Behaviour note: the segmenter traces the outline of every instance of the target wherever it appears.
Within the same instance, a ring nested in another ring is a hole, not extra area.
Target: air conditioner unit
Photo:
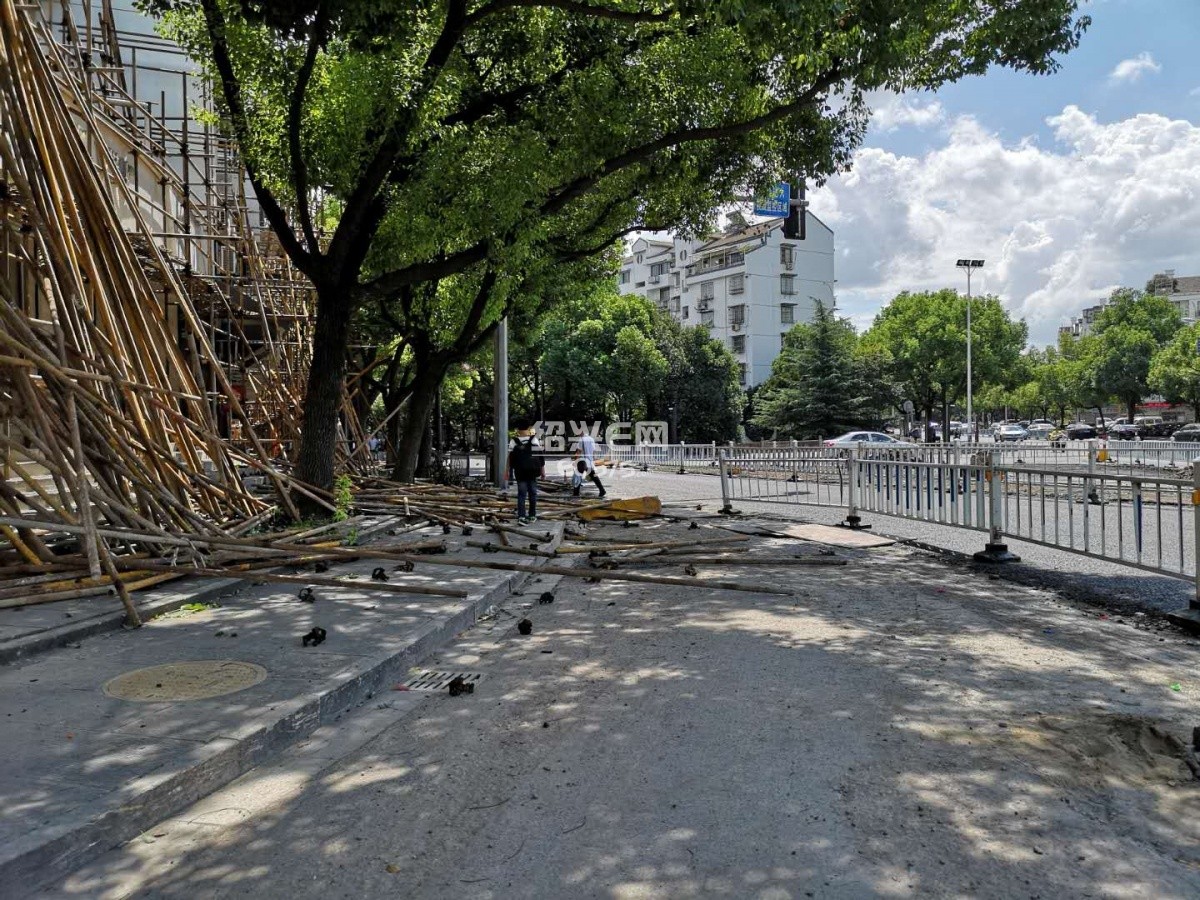
[[[742,324],[736,322],[731,324],[731,330],[735,332],[741,331]]]
[[[661,275],[650,275],[648,278],[648,283],[653,284],[658,284],[661,279]]]

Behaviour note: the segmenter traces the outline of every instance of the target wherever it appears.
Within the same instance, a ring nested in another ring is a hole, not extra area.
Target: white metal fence
[[[1090,460],[1107,471],[1123,471],[1132,474],[1155,470],[1170,473],[1190,471],[1192,460],[1200,456],[1200,443],[1177,443],[1170,441],[1070,441],[1058,442],[1028,440],[1019,442],[955,442],[948,444],[905,444],[902,448],[920,453],[923,460],[948,463],[966,460],[978,454],[991,452],[1001,464],[1033,467],[1086,469]],[[822,442],[799,442],[779,441],[750,445],[719,444],[619,445],[598,444],[597,456],[621,465],[632,465],[661,470],[716,473],[721,455],[727,452],[759,455],[765,458],[783,458],[798,452],[808,453],[825,449]],[[871,449],[888,447],[870,444]]]
[[[804,450],[723,449],[719,467],[723,500],[727,510],[740,501],[813,505],[845,509],[845,524],[856,526],[868,515],[884,515],[985,532],[988,536],[982,559],[1005,559],[1005,536],[1197,582],[1200,591],[1197,533],[1200,529],[1200,466],[1181,472],[1183,449],[1165,448],[1148,463],[1142,441],[1134,448],[1095,445],[1062,449],[984,445],[930,445],[889,450],[878,445]]]

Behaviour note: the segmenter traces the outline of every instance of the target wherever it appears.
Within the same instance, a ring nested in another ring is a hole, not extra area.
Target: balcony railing
[[[708,258],[698,263],[694,263],[686,267],[689,278],[699,275],[745,265],[745,255],[740,253]]]

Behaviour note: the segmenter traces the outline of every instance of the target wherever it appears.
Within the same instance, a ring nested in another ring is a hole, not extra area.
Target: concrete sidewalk
[[[403,582],[434,584],[468,591],[465,600],[373,591],[369,573],[381,562],[366,559],[332,565],[325,577],[357,578],[353,588],[317,588],[318,600],[310,605],[297,598],[299,586],[222,581],[203,583],[203,601],[220,605],[200,611],[168,614],[135,631],[113,631],[18,659],[0,671],[0,716],[4,721],[6,758],[0,779],[0,896],[26,891],[70,871],[231,780],[352,707],[404,680],[410,668],[536,575],[418,564]],[[248,688],[215,697],[174,702],[131,701],[110,696],[103,688],[114,677],[147,667],[189,661],[229,661],[224,670],[266,676]],[[449,552],[439,559],[479,559],[485,555],[457,534],[445,537]],[[65,615],[49,603],[14,640],[37,638],[43,621]],[[317,647],[302,647],[301,637],[316,625],[326,629],[327,639]],[[441,535],[441,528],[406,533],[405,541]],[[561,539],[561,524],[554,524],[549,549]],[[193,598],[173,597],[174,609]],[[92,612],[106,600],[90,600]]]

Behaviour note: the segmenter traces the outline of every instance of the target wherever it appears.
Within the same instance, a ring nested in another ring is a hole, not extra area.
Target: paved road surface
[[[1099,598],[1134,602],[1149,609],[1174,610],[1187,606],[1195,590],[1191,582],[1151,574],[1140,570],[1012,539],[1009,546],[1045,586],[1090,593]],[[613,475],[605,483],[614,496],[659,495],[664,501],[699,503],[708,511],[719,510],[721,499],[719,478],[714,475],[683,475],[627,469]],[[899,538],[918,541],[962,553],[973,553],[983,548],[985,536],[980,532],[879,515],[864,515],[864,520],[872,524],[874,531]],[[845,519],[845,510],[795,504],[738,502],[736,507],[743,512],[793,518],[804,521],[833,524]],[[1171,559],[1179,552],[1169,529],[1164,535],[1164,553]],[[1115,543],[1116,532],[1110,528],[1109,543]],[[1189,542],[1185,547],[1185,556],[1194,552]]]
[[[571,580],[558,585],[552,606],[517,597],[512,613],[533,617],[534,634],[522,639],[509,613],[464,635],[435,665],[486,673],[471,697],[391,695],[345,721],[350,734],[365,717],[394,716],[349,754],[317,749],[256,772],[54,888],[53,897],[459,898],[658,898],[1073,897],[1183,898],[1200,896],[1200,795],[1173,743],[1195,720],[1197,642],[1096,618],[1036,590],[998,584],[902,546],[842,552],[848,566],[820,568],[721,565],[700,574],[789,588],[794,596]],[[773,557],[802,548],[780,541],[752,551]],[[619,537],[667,533],[645,528],[614,530]]]

